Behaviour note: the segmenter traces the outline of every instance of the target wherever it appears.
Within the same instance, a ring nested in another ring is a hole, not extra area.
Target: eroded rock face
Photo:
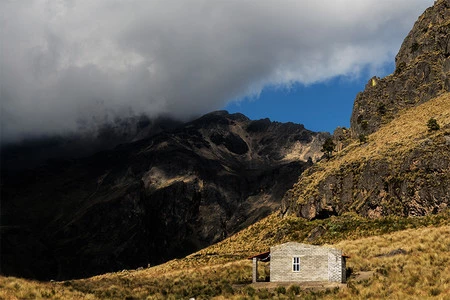
[[[375,131],[382,125],[393,119],[399,110],[417,105],[450,90],[450,0],[438,0],[434,6],[426,10],[419,18],[411,31],[405,39],[396,57],[396,70],[393,74],[381,79],[376,77],[370,79],[363,92],[359,93],[356,97],[351,118],[351,124],[352,136],[355,138],[362,134],[366,135]]]
[[[288,192],[283,199],[282,211],[292,213],[304,218],[311,219],[323,218],[348,212],[355,212],[363,216],[374,218],[391,215],[408,216],[421,216],[439,212],[447,208],[450,204],[450,145],[443,136],[429,140],[414,149],[405,157],[386,157],[385,159],[369,160],[342,165],[339,171],[327,177],[318,184],[316,192],[302,202],[298,203],[298,198],[292,195],[292,190]],[[307,172],[314,172],[314,166]]]
[[[2,225],[1,264],[3,274],[46,279],[58,279],[80,277],[117,270],[157,264],[175,257],[183,256],[217,241],[253,223],[277,209],[284,194],[293,184],[304,169],[321,156],[320,148],[329,134],[315,133],[298,124],[270,122],[270,120],[252,121],[243,115],[221,111],[209,114],[175,129],[167,130],[146,139],[121,145],[110,151],[101,152],[86,158],[67,161],[56,161],[49,165],[22,173],[18,177],[3,176],[1,221]]]

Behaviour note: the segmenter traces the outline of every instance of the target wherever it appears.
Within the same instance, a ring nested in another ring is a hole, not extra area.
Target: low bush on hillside
[[[440,129],[440,125],[438,124],[436,119],[432,118],[430,118],[427,123],[428,130],[431,131],[435,131]]]

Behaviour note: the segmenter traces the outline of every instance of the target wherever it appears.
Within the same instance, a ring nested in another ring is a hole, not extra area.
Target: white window
[[[293,257],[293,272],[299,272],[300,270],[300,257]]]

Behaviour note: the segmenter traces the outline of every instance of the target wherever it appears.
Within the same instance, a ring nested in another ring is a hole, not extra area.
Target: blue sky
[[[273,121],[286,122],[291,122],[303,124],[307,129],[315,131],[327,131],[332,133],[337,126],[349,128],[350,124],[350,118],[355,97],[359,91],[363,91],[366,84],[373,76],[383,77],[393,72],[395,67],[392,57],[392,63],[388,64],[376,73],[370,74],[369,70],[364,71],[356,77],[338,76],[323,82],[307,85],[300,84],[298,83],[289,88],[285,87],[274,87],[264,88],[258,97],[247,97],[228,104],[223,108],[231,113],[239,112],[244,114],[251,119],[269,118]]]

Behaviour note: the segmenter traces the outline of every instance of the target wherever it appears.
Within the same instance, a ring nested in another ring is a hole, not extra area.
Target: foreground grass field
[[[141,270],[130,270],[102,275],[86,279],[61,282],[38,282],[8,277],[0,277],[0,299],[188,299],[192,297],[199,299],[327,299],[343,298],[360,299],[376,298],[381,299],[450,299],[450,212],[446,212],[433,216],[409,218],[394,217],[372,220],[351,215],[310,222],[293,217],[283,218],[273,215],[224,241],[182,259],[173,260],[165,264]],[[280,287],[275,289],[255,288],[251,283],[251,262],[244,257],[263,250],[267,250],[269,246],[289,240],[307,242],[320,231],[322,235],[314,237],[313,243],[327,243],[343,250],[350,258],[347,265],[352,272],[346,288],[317,291],[304,291],[300,286]],[[366,279],[357,279],[356,274],[371,270],[374,275]]]

